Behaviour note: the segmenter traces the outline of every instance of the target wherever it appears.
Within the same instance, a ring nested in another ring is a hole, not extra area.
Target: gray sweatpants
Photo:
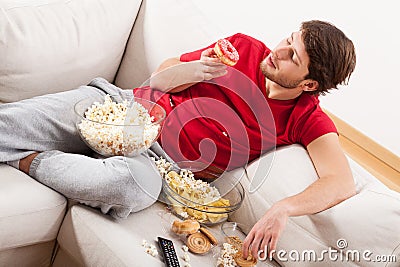
[[[132,90],[123,90],[109,83],[101,78],[96,78],[87,86],[82,86],[74,90],[32,98],[13,103],[0,104],[0,162],[12,161],[24,158],[36,151],[41,152],[32,162],[29,174],[35,179],[61,193],[66,197],[91,206],[100,208],[103,213],[107,213],[116,218],[126,218],[130,212],[135,212],[143,209],[154,203],[157,199],[161,189],[161,178],[149,156],[169,158],[156,142],[147,152],[132,158],[118,156],[100,159],[89,157],[93,153],[80,138],[75,126],[78,117],[74,112],[74,103],[86,97],[92,97],[102,101],[105,94],[116,95],[128,94],[132,95]]]

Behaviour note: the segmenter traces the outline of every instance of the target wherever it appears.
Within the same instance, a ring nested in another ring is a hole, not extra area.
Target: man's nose
[[[276,58],[283,60],[291,58],[293,55],[293,51],[289,46],[285,46],[283,47],[277,48],[274,53]]]

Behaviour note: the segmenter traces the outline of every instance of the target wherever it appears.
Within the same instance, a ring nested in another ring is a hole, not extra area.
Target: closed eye
[[[295,61],[294,59],[295,55],[295,54],[293,51],[292,54],[291,60],[297,65],[298,65]],[[288,37],[286,40],[287,45],[291,45],[290,39]]]

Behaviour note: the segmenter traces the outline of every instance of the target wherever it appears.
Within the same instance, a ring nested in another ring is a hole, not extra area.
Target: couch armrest
[[[32,178],[21,172],[7,165],[0,163],[0,251],[49,241],[55,240],[62,221],[65,215],[67,201],[62,195],[37,182]]]

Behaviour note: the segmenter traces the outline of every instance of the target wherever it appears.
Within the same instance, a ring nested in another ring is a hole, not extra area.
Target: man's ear
[[[303,91],[314,91],[318,89],[319,84],[318,82],[314,80],[309,79],[304,81],[303,82],[303,86],[302,84]]]

